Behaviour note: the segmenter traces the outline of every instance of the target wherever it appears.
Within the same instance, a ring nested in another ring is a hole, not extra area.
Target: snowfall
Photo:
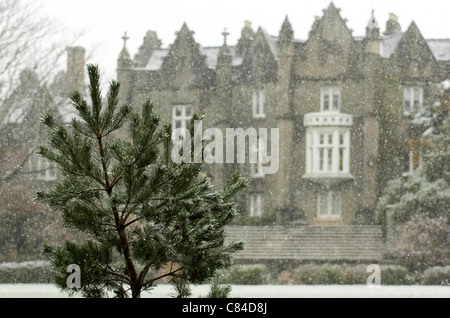
[[[232,289],[230,294],[230,298],[450,298],[450,286],[429,286],[417,285],[397,286],[383,285],[379,286],[369,285],[231,285]],[[69,297],[67,293],[62,293],[55,285],[49,284],[0,284],[0,298],[65,298]],[[161,284],[152,289],[150,293],[144,293],[141,297],[148,298],[170,298],[174,292],[172,285]],[[209,285],[192,286],[192,298],[203,297],[209,292]]]

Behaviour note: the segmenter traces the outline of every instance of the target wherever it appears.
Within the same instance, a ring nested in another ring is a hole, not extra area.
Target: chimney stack
[[[396,34],[401,33],[401,27],[398,21],[398,16],[393,13],[389,13],[389,19],[386,23],[386,30],[384,33],[384,35],[392,35]]]
[[[85,87],[84,81],[85,63],[85,49],[82,47],[69,47],[67,50],[67,67],[66,80],[68,93],[70,94],[76,91],[83,92]]]

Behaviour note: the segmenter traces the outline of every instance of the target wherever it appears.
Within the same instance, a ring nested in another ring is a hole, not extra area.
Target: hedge
[[[292,272],[291,280],[293,284],[323,285],[336,284],[366,284],[369,273],[367,273],[367,265],[347,265],[325,264],[304,264],[306,265],[301,265]],[[414,275],[412,275],[406,267],[397,265],[381,265],[380,268],[381,272],[380,276],[382,285],[404,285],[413,284],[415,281]]]
[[[439,285],[450,286],[450,266],[446,266],[442,267],[432,267],[425,270],[423,274],[421,279],[421,283],[424,285]]]
[[[0,283],[4,284],[13,283],[21,283],[25,284],[30,283],[52,283],[52,275],[50,271],[50,263],[43,261],[35,261],[33,262],[11,263],[0,263]]]
[[[223,282],[221,282],[225,284],[246,285],[258,285],[270,283],[271,279],[270,271],[267,266],[260,264],[254,264],[250,265],[235,265],[230,268],[230,270],[226,271],[223,276]]]
[[[407,267],[399,265],[381,265],[381,285],[410,285],[415,283],[416,279],[415,275],[411,273]]]
[[[262,264],[254,264],[250,265],[234,265],[222,275],[221,284],[252,285],[269,284],[273,283],[284,284],[301,284],[316,285],[339,284],[366,284],[367,277],[371,274],[366,272],[367,265],[317,264],[304,264],[291,271],[284,270],[283,272],[279,273],[278,282],[274,282],[270,271],[266,265]],[[381,273],[381,285],[406,285],[413,284],[450,286],[450,266],[428,268],[418,278],[405,267],[400,265],[380,265]],[[52,283],[52,278],[49,263],[44,261],[35,261],[33,262],[11,263],[0,263],[0,284],[15,283]]]

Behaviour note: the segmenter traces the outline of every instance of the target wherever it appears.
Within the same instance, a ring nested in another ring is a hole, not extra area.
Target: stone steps
[[[331,227],[318,227],[300,226],[294,227],[272,226],[231,226],[226,228],[227,236],[227,242],[235,242],[240,241],[244,242],[244,250],[239,252],[235,256],[236,259],[284,259],[307,260],[378,260],[383,258],[385,248],[381,230],[378,226],[353,226]]]

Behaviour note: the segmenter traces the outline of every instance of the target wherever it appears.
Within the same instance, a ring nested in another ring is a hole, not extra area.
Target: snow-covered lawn
[[[446,286],[420,286],[416,285],[408,286],[382,286],[378,288],[370,287],[363,285],[232,285],[231,297],[242,298],[348,298],[394,298],[450,298],[450,287]],[[54,285],[48,284],[0,284],[0,298],[61,298],[68,297],[66,293],[60,293],[58,289]],[[173,290],[170,285],[158,285],[151,293],[142,295],[144,297],[155,298],[164,298],[171,297]],[[206,295],[209,289],[207,285],[192,286],[193,297],[197,297]]]

